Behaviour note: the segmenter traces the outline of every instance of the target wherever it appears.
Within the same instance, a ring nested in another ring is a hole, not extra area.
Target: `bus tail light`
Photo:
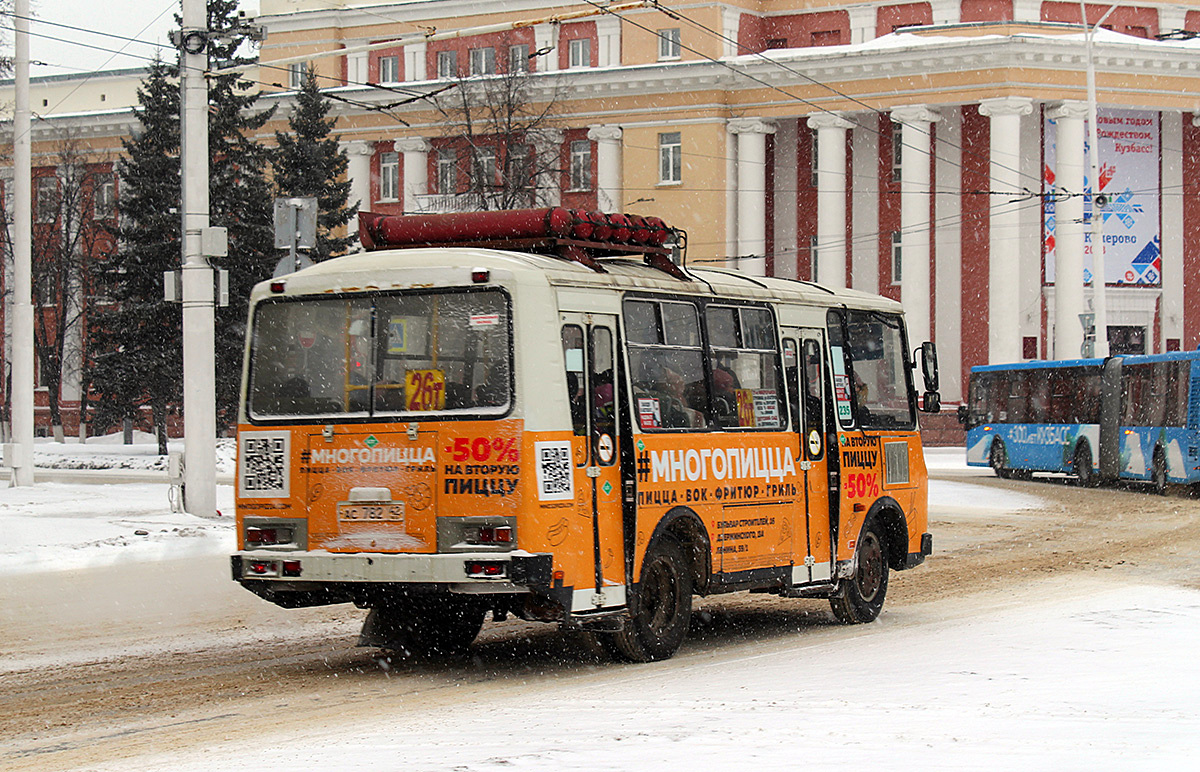
[[[282,575],[286,577],[300,577],[302,572],[301,562],[298,560],[286,560],[282,562]]]
[[[473,578],[497,578],[506,576],[506,563],[499,561],[467,561],[465,567],[467,576]]]
[[[481,526],[478,532],[478,543],[483,544],[509,544],[512,540],[512,530],[511,526]]]
[[[490,271],[486,269],[476,268],[471,271],[471,279],[473,283],[487,283],[490,279]]]
[[[274,575],[277,573],[276,562],[272,561],[255,560],[250,562],[248,566],[249,573],[253,575],[263,576]]]
[[[250,526],[246,528],[246,539],[247,545],[263,546],[267,545],[286,544],[292,541],[293,534],[290,528]]]

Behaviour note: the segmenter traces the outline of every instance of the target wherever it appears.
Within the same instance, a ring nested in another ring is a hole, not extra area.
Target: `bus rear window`
[[[352,417],[393,416],[420,417],[449,414],[506,414],[511,400],[509,311],[506,297],[497,290],[465,292],[415,293],[350,298],[289,300],[261,303],[255,311],[248,401],[249,415],[255,419],[340,416]]]

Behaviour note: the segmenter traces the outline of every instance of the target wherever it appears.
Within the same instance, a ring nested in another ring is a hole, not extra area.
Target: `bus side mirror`
[[[939,388],[939,377],[936,344],[927,340],[922,345],[920,349],[921,364],[925,390],[929,392],[937,392]]]
[[[968,406],[964,404],[960,404],[957,409],[957,421],[965,427],[968,420]]]
[[[926,391],[923,395],[921,408],[922,412],[931,413],[936,413],[940,412],[940,394],[935,391]]]

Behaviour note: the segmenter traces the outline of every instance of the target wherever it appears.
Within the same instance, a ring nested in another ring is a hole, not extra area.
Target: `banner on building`
[[[1119,110],[1100,110],[1098,114],[1099,166],[1099,191],[1107,199],[1099,211],[1102,216],[1106,282],[1110,284],[1141,285],[1161,285],[1160,224],[1160,128],[1158,112]],[[1056,137],[1055,122],[1048,119],[1045,124],[1045,160],[1043,169],[1044,245],[1046,283],[1053,283],[1055,275],[1055,179]],[[1094,262],[1089,223],[1093,204],[1090,179],[1085,179],[1085,282],[1091,282]],[[1090,136],[1085,123],[1085,178],[1090,176]]]

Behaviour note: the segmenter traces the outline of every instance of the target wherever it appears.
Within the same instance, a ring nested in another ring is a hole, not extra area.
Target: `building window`
[[[788,40],[785,38],[777,38],[775,39],[769,39],[766,44],[766,49],[783,49],[788,47]]]
[[[591,66],[590,56],[591,48],[591,40],[588,38],[578,38],[569,41],[568,49],[569,63],[569,68],[583,68]]]
[[[53,174],[36,178],[36,221],[40,223],[52,223],[56,221],[58,212],[58,179]]]
[[[515,45],[509,47],[509,71],[514,73],[519,72],[526,72],[530,71],[529,53],[529,46],[525,44]]]
[[[901,173],[902,153],[903,143],[902,139],[903,133],[899,126],[893,125],[892,138],[892,182],[899,182],[901,179]]]
[[[495,49],[491,47],[470,49],[469,56],[470,73],[472,76],[489,75],[496,73]]]
[[[892,273],[891,284],[900,284],[902,280],[902,235],[900,231],[893,231],[891,235],[892,249]]]
[[[659,158],[660,184],[681,183],[682,157],[681,132],[671,132],[659,134]]]
[[[93,218],[99,220],[111,219],[115,213],[115,182],[114,175],[110,173],[103,173],[95,175],[93,182]]]
[[[400,81],[399,72],[399,56],[385,56],[378,59],[379,69],[378,82],[383,83],[396,83]]]
[[[398,201],[399,181],[399,158],[397,152],[385,152],[380,155],[380,186],[379,193],[381,201]]]
[[[811,46],[820,46],[841,45],[841,30],[823,30],[821,31],[815,31],[811,33]]]
[[[809,238],[810,244],[811,280],[814,284],[819,282],[818,258],[819,257],[818,248],[818,238],[815,234]]]
[[[458,76],[457,55],[457,51],[441,51],[437,52],[437,77],[442,79],[449,78],[454,78]]]
[[[477,187],[486,190],[495,187],[497,180],[497,165],[496,152],[494,148],[483,147],[475,149],[475,158],[474,181]]]
[[[437,190],[442,195],[452,195],[458,193],[458,162],[457,151],[452,148],[442,148],[437,151],[436,161],[437,167]]]
[[[672,28],[658,30],[659,38],[658,59],[663,60],[678,59],[681,55],[681,40],[679,28]]]
[[[307,63],[299,62],[301,63],[293,63],[288,65],[289,87],[292,90],[300,90],[303,86]]]
[[[590,141],[584,140],[582,141],[571,141],[570,146],[569,179],[569,189],[575,191],[591,190],[591,170],[592,154]]]
[[[819,138],[819,131],[814,128],[811,132],[811,155],[810,159],[811,175],[811,187],[818,188],[819,150],[818,140]]]

